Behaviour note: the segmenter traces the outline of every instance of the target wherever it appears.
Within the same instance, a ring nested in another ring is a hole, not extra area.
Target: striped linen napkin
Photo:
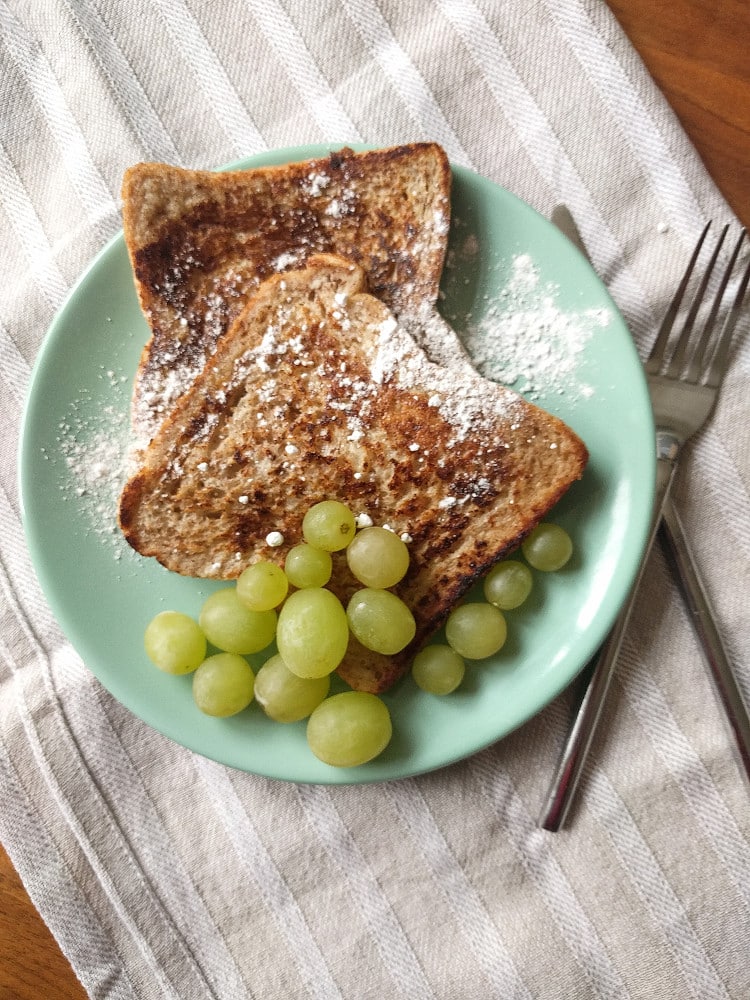
[[[27,889],[90,996],[107,1000],[329,998],[742,998],[750,996],[750,809],[689,623],[659,551],[654,552],[574,824],[556,836],[540,831],[536,820],[563,738],[569,708],[564,696],[506,739],[468,760],[425,776],[372,786],[328,787],[279,783],[212,763],[149,729],[106,693],[60,633],[36,581],[20,528],[15,454],[26,385],[45,330],[89,260],[120,227],[118,197],[123,170],[141,159],[207,168],[274,147],[321,142],[438,140],[454,161],[497,181],[546,215],[558,201],[568,204],[579,221],[595,262],[643,351],[705,219],[733,217],[602,0],[244,0],[155,0],[148,4],[62,0],[33,3],[0,0],[1,257],[0,370],[3,420],[0,472],[0,836]],[[713,421],[694,443],[675,492],[737,663],[750,664],[746,601],[750,552],[750,444],[746,417],[749,347],[741,338]]]

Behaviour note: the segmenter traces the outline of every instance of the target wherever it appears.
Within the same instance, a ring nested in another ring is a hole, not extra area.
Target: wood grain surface
[[[750,49],[747,44],[750,28],[750,5],[747,0],[610,0],[609,5],[657,84],[666,97],[718,187],[744,226],[750,230]]]
[[[0,1000],[85,1000],[87,994],[28,896],[5,851],[0,847]]]
[[[750,58],[747,39],[750,20],[749,0],[610,0],[610,7],[678,117],[722,193],[745,226],[750,227]],[[25,891],[5,851],[0,846],[0,1000],[85,1000],[86,994]]]

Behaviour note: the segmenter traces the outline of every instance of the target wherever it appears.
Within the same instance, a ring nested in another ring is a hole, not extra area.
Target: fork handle
[[[619,652],[648,558],[661,518],[662,509],[670,489],[675,467],[674,460],[660,456],[657,460],[656,492],[649,537],[630,593],[596,659],[550,787],[540,821],[542,828],[549,831],[557,831],[564,823],[580,781],[585,763],[601,716],[615,668]]]
[[[746,778],[750,781],[750,716],[746,702],[730,664],[728,656],[717,629],[709,600],[690,551],[679,514],[669,501],[664,504],[660,537],[665,544],[666,554],[675,566],[683,595],[693,626],[700,641],[709,667],[716,692],[734,738],[739,765]]]

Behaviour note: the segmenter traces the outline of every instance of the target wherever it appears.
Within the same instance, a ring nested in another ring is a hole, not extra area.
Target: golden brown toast
[[[397,658],[351,650],[338,672],[352,687],[376,692],[385,690],[407,670],[416,649],[441,625],[453,605],[492,564],[517,545],[582,473],[588,456],[584,444],[564,423],[510,391],[477,375],[466,364],[457,372],[431,362],[382,301],[365,292],[365,271],[340,257],[316,254],[300,269],[271,277],[259,286],[188,393],[181,398],[144,454],[143,468],[127,482],[118,508],[121,528],[132,547],[176,572],[193,576],[231,579],[260,557],[283,562],[287,549],[301,539],[301,519],[312,504],[327,497],[344,500],[355,511],[410,537],[411,569],[395,590],[413,610],[418,625],[414,643]],[[331,587],[345,602],[356,587],[341,556],[336,561]],[[284,544],[272,548],[265,540],[271,531],[282,533]]]
[[[204,365],[219,338],[243,308],[249,294],[265,277],[302,265],[311,253],[333,252],[352,260],[365,269],[370,290],[403,318],[436,302],[447,242],[450,207],[450,168],[443,149],[434,143],[418,143],[357,153],[346,148],[325,158],[242,171],[216,172],[187,170],[158,163],[141,163],[126,171],[122,188],[124,233],[139,299],[152,333],[142,355],[134,386],[132,420],[137,445],[145,444]]]

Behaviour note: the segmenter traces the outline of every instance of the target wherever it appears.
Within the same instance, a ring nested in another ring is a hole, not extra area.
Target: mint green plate
[[[520,374],[515,386],[569,423],[587,443],[591,458],[584,477],[555,509],[554,520],[567,527],[576,544],[573,562],[558,574],[535,574],[535,590],[524,608],[508,613],[509,641],[490,661],[469,665],[463,688],[444,699],[424,694],[407,677],[385,696],[393,717],[394,739],[377,761],[355,769],[334,769],[318,761],[306,747],[304,723],[285,726],[268,721],[256,705],[230,720],[204,717],[193,704],[190,678],[165,676],[148,662],[142,647],[143,629],[154,614],[169,607],[195,614],[215,584],[180,577],[134,554],[121,540],[114,521],[119,469],[126,442],[130,388],[147,329],[138,305],[123,237],[118,235],[94,260],[55,319],[42,346],[31,381],[20,446],[20,481],[25,531],[38,577],[54,614],[85,663],[117,700],[155,729],[196,752],[242,770],[291,781],[347,784],[398,778],[435,769],[472,754],[499,739],[537,713],[574,679],[604,639],[630,586],[644,548],[653,493],[654,454],[651,412],[641,366],[628,332],[609,295],[583,258],[547,220],[502,188],[462,168],[455,167],[450,251],[440,308],[463,336],[488,374]],[[288,162],[324,154],[332,148],[316,146],[282,150],[257,156],[233,167]],[[519,351],[519,330],[528,332],[529,351]]]

